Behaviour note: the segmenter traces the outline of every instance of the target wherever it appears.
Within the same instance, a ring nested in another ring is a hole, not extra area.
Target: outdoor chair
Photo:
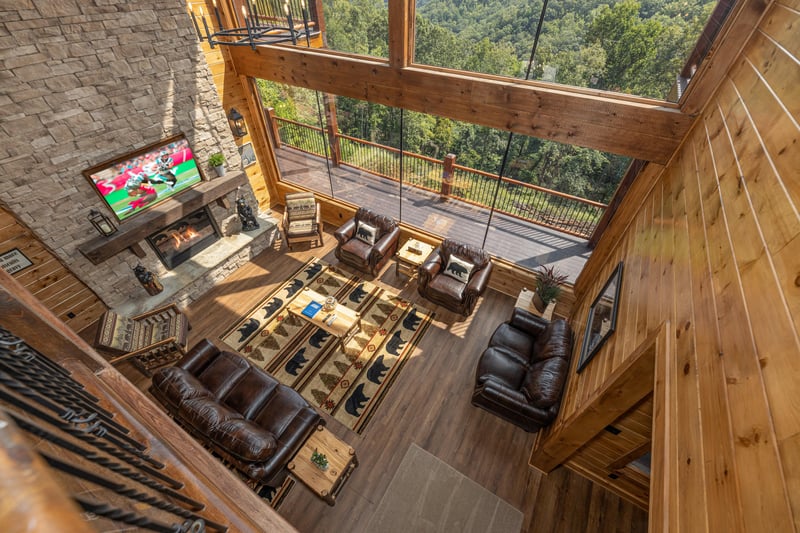
[[[314,193],[306,192],[285,194],[285,210],[282,225],[284,238],[291,251],[292,245],[301,242],[314,242],[321,246],[323,242],[323,225],[321,220],[319,203],[315,199]]]
[[[109,359],[109,364],[114,365],[129,360],[144,373],[149,376],[152,370],[175,361],[186,353],[189,326],[187,317],[174,304],[170,304],[133,317],[127,317],[110,310],[106,311],[101,317],[94,344],[99,350],[115,356]]]

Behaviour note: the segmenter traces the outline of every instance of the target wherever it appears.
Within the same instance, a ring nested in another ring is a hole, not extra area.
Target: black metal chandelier
[[[316,25],[310,21],[305,0],[300,0],[299,9],[303,21],[302,26],[295,24],[295,17],[298,6],[296,0],[294,8],[289,0],[285,0],[282,6],[278,0],[234,0],[233,5],[241,6],[241,20],[237,20],[238,24],[243,21],[244,25],[225,29],[216,0],[212,0],[213,4],[214,14],[218,29],[214,31],[214,19],[210,27],[202,7],[199,14],[203,30],[202,32],[199,23],[190,3],[190,12],[198,39],[207,41],[212,48],[217,45],[236,46],[251,46],[254,50],[257,45],[290,42],[296,45],[299,39],[305,39],[307,44]],[[231,13],[232,17],[240,18],[236,13]]]

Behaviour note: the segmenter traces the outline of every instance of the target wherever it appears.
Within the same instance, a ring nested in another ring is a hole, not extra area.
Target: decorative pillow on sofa
[[[356,237],[367,244],[372,245],[375,243],[377,232],[377,228],[374,227],[362,221],[358,221],[356,232]]]
[[[469,262],[452,255],[451,255],[447,265],[443,273],[449,276],[464,283],[468,282],[475,265]]]
[[[553,357],[534,364],[524,379],[522,391],[528,400],[536,407],[543,409],[549,408],[558,402],[565,382],[569,364],[567,360],[561,357]]]

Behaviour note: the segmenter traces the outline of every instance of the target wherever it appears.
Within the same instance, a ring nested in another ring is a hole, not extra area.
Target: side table
[[[554,310],[557,302],[554,300],[549,303],[543,312],[538,311],[533,303],[533,298],[534,292],[524,287],[523,287],[518,296],[514,307],[516,307],[524,309],[551,322]]]
[[[320,498],[333,507],[337,496],[352,472],[358,465],[355,450],[347,444],[340,440],[321,424],[294,457],[287,467],[291,474],[309,488]],[[315,450],[327,457],[329,464],[327,470],[323,471],[311,462],[311,455]]]
[[[396,252],[396,273],[399,277],[401,273],[413,279],[417,274],[418,267],[423,264],[434,248],[432,245],[417,240],[412,238],[407,240],[400,249]]]

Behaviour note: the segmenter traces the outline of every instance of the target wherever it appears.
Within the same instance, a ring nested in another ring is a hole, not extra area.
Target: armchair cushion
[[[295,193],[286,196],[286,209],[290,220],[307,219],[313,219],[316,213],[316,201],[313,193]]]
[[[360,240],[371,246],[375,244],[376,239],[377,235],[377,228],[363,221],[359,221],[357,227],[356,233],[356,237]]]
[[[465,284],[469,281],[471,274],[475,267],[475,265],[467,261],[461,259],[455,255],[451,255],[443,273]]]

